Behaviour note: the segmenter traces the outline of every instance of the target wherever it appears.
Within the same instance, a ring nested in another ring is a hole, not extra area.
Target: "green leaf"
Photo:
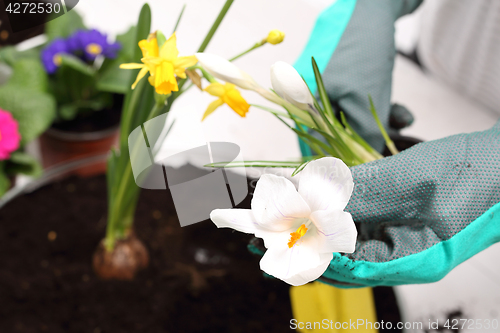
[[[249,104],[252,106],[268,112],[280,117],[285,117],[291,119],[292,119],[289,113],[285,113],[281,111],[275,109],[260,105],[253,104]],[[296,120],[299,121],[300,123],[300,120]]]
[[[40,59],[40,51],[43,46],[40,46],[23,51],[17,51],[14,46],[4,46],[0,48],[0,61],[5,63],[12,67],[17,61],[25,59]]]
[[[93,67],[88,65],[84,62],[78,58],[74,56],[65,54],[61,54],[61,65],[59,69],[60,70],[64,67],[68,67],[78,72],[87,76],[92,77],[96,75],[96,71]]]
[[[0,87],[0,108],[11,112],[13,116],[19,123],[19,129],[22,139],[21,146],[33,140],[46,130],[52,123],[55,117],[56,103],[53,97],[49,94],[29,89],[24,89],[15,85],[7,84]]]
[[[80,15],[73,9],[65,14],[47,22],[45,29],[45,34],[47,35],[49,42],[56,38],[66,38],[74,32],[79,29],[86,29],[86,28]]]
[[[136,29],[135,43],[135,50],[133,58],[134,62],[139,62],[142,57],[142,52],[138,45],[139,41],[147,38],[151,30],[151,9],[147,3],[143,5],[140,13],[139,18]]]
[[[294,176],[304,169],[306,165],[310,162],[314,160],[315,159],[310,159],[312,160],[306,161],[304,162],[295,169],[291,176],[293,177]]]
[[[172,32],[173,33],[175,33],[177,30],[179,25],[184,12],[186,7],[186,4],[184,4],[180,13],[177,20]]]
[[[348,131],[348,133],[351,137],[353,139],[370,153],[374,155],[378,159],[382,158],[383,156],[381,155],[362,138],[351,126],[347,121],[345,116],[343,112],[341,110],[340,114],[343,125],[345,126]]]
[[[34,177],[39,177],[42,173],[42,168],[39,162],[32,156],[22,151],[17,151],[12,153],[9,159],[6,164],[6,173],[10,175],[16,175],[20,173],[23,174]]]
[[[10,181],[4,171],[4,167],[3,164],[5,163],[0,162],[0,196],[1,198],[10,187]]]
[[[313,56],[311,59],[318,90],[319,95],[326,113],[332,120],[334,124],[339,121],[335,118],[334,112],[332,107],[322,79],[321,74],[314,58]]]
[[[38,58],[24,58],[14,63],[12,76],[8,82],[9,85],[15,85],[21,88],[26,89],[31,89],[42,92],[48,92],[48,76],[41,62]]]
[[[374,105],[371,95],[368,95],[370,106],[370,110],[382,135],[390,152],[394,155],[398,154],[399,152],[390,138],[382,124],[379,118]]]
[[[130,83],[135,77],[136,73],[135,71],[120,69],[119,66],[123,63],[128,63],[133,62],[134,51],[137,46],[135,40],[136,30],[135,26],[129,29],[126,33],[119,35],[116,39],[121,45],[121,49],[117,57],[113,59],[107,58],[104,61],[99,71],[99,79],[98,77],[96,88],[101,91],[123,94],[126,94],[130,89]]]
[[[167,39],[164,34],[160,31],[158,31],[160,30],[156,31],[156,35],[158,47],[160,50],[164,44],[167,40]]]
[[[78,113],[79,109],[77,105],[73,104],[67,104],[60,106],[58,109],[58,116],[63,120],[70,120],[75,118]]]
[[[123,149],[127,147],[127,142],[128,136],[133,128],[133,120],[135,113],[138,113],[138,105],[141,99],[141,94],[145,87],[145,80],[141,80],[136,87],[135,90],[128,90],[122,111],[122,118],[120,126],[120,149]],[[151,11],[148,4],[144,4],[141,10],[136,28],[134,42],[134,50],[132,62],[136,62],[139,63],[142,56],[142,53],[138,45],[139,41],[143,39],[146,39],[149,34],[151,27]],[[134,80],[132,76],[128,82],[129,87],[133,84]]]

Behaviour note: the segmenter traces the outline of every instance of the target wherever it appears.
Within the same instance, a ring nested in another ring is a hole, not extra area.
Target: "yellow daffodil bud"
[[[279,30],[275,29],[275,30],[270,31],[267,37],[266,41],[271,44],[275,45],[280,43],[284,40],[285,34],[285,33]]]

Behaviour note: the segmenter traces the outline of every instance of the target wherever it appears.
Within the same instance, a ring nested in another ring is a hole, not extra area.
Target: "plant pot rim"
[[[68,131],[57,129],[51,127],[44,133],[53,138],[55,138],[64,141],[80,142],[85,141],[97,141],[114,135],[119,128],[119,124],[105,129],[89,132],[78,132]]]
[[[43,175],[41,177],[24,182],[20,185],[12,188],[3,195],[0,199],[0,210],[10,201],[24,194],[32,192],[40,188],[45,185],[50,183],[57,179],[60,179],[65,176],[69,176],[70,172],[86,166],[106,161],[108,157],[108,153],[103,154],[97,154],[89,157],[79,158],[57,164],[48,168],[43,171]]]

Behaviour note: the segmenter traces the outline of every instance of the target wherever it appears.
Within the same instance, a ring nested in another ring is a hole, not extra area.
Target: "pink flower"
[[[0,109],[0,160],[5,160],[10,157],[10,153],[18,149],[21,138],[18,129],[18,123],[12,116],[9,112]]]

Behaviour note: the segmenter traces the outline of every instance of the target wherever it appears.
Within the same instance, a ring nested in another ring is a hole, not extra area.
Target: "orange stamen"
[[[297,230],[298,231],[290,233],[291,237],[288,243],[288,247],[291,248],[292,248],[299,239],[306,233],[308,229],[305,225],[306,224],[302,224]]]

